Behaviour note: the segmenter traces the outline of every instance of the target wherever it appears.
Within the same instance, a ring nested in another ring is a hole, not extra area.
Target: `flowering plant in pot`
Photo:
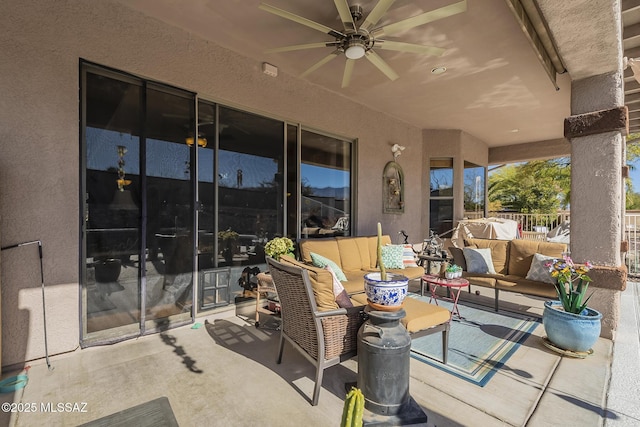
[[[543,323],[549,342],[562,349],[580,353],[588,352],[599,336],[600,332],[602,314],[586,306],[592,295],[586,297],[588,286],[592,279],[587,274],[592,267],[591,263],[576,265],[569,256],[565,255],[562,260],[556,259],[545,264],[549,269],[551,276],[558,281],[554,284],[559,301],[546,301],[543,315]]]
[[[273,258],[279,262],[281,256],[286,255],[293,255],[294,251],[294,245],[291,239],[284,237],[277,237],[267,242],[264,248],[264,251],[266,255]]]
[[[368,273],[364,276],[365,280],[365,291],[370,304],[374,309],[381,310],[392,311],[401,309],[408,290],[408,283],[409,279],[404,275],[387,272],[384,263],[383,250],[381,241],[382,237],[382,231],[381,224],[378,222],[377,249],[377,261],[379,272]]]

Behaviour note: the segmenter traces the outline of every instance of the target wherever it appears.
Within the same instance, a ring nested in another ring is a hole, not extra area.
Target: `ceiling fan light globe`
[[[352,59],[358,59],[362,58],[365,54],[365,49],[362,45],[358,44],[357,44],[349,46],[345,51],[345,54],[347,58]]]

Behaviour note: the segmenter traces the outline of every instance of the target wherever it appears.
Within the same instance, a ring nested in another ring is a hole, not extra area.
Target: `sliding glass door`
[[[193,95],[159,86],[148,85],[146,92],[146,132],[144,156],[146,201],[145,209],[145,271],[143,283],[145,311],[145,329],[163,328],[169,323],[191,319],[193,296],[194,239],[193,214],[194,189],[192,163],[195,147],[187,143],[194,133],[195,101]]]
[[[163,328],[192,318],[194,245],[193,218],[194,185],[191,167],[195,152],[186,142],[195,127],[195,95],[161,85],[147,83],[132,77],[87,66],[83,70],[83,153],[85,169],[83,184],[85,199],[82,229],[85,240],[82,247],[84,263],[81,294],[83,343],[112,341]]]
[[[296,124],[259,115],[200,99],[194,93],[88,63],[83,63],[81,77],[81,245],[81,321],[83,346],[120,340],[192,321],[197,312],[244,301],[252,295],[243,284],[248,272],[265,271],[264,244],[273,237],[286,235],[295,240],[301,237],[326,237],[350,234],[354,149],[353,142],[305,129]]]

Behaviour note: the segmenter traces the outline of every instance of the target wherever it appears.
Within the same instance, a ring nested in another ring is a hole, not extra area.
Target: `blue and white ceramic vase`
[[[365,290],[368,300],[372,303],[392,309],[395,308],[400,309],[407,294],[409,279],[403,275],[391,273],[387,273],[387,280],[382,282],[380,272],[373,272],[365,275]]]
[[[543,323],[548,340],[556,346],[562,349],[577,352],[586,352],[590,351],[600,335],[602,314],[595,310],[587,307],[581,314],[576,314],[565,312],[562,308],[560,301],[546,301],[544,304],[543,319]]]

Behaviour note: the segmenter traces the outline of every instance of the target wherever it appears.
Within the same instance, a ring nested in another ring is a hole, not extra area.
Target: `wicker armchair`
[[[313,406],[317,405],[323,376],[324,369],[337,364],[354,356],[357,351],[357,333],[364,319],[362,306],[328,311],[318,311],[307,270],[293,266],[284,264],[267,257],[267,261],[281,304],[281,332],[277,362],[281,364],[285,340],[288,342],[316,367],[315,386],[311,402]]]

